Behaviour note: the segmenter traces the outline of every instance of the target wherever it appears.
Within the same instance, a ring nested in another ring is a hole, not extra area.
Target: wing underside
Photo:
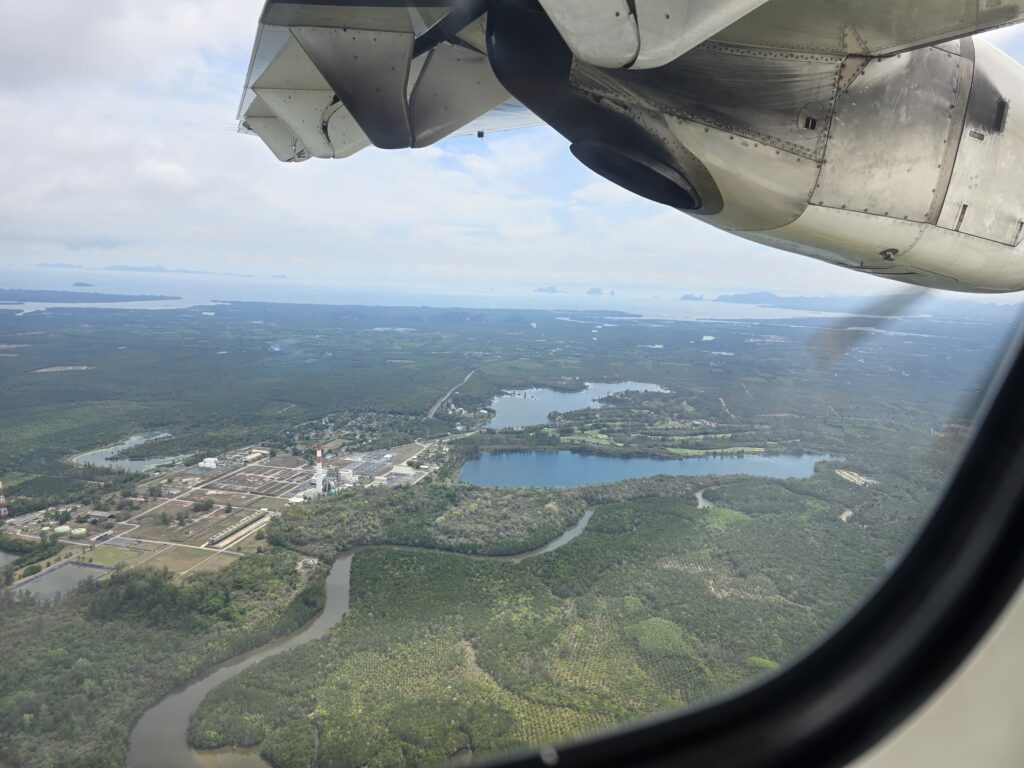
[[[540,124],[540,120],[512,98],[496,78],[486,57],[486,0],[321,0],[307,3],[269,0],[262,14],[239,114],[240,129],[259,135],[280,161],[346,157],[366,147],[401,148],[426,146],[448,136],[505,130]],[[885,56],[1021,21],[1024,16],[1024,1],[992,0],[654,0],[538,0],[578,59],[600,67],[642,69],[663,66],[707,42],[764,49],[767,58],[793,53],[830,55]]]
[[[495,78],[484,52],[484,20],[480,13],[466,12],[466,3],[454,7],[440,0],[432,5],[384,3],[377,5],[268,3],[261,18],[239,114],[240,130],[258,134],[280,161],[346,157],[372,144],[384,148],[424,147],[446,136],[505,130],[539,124],[539,120],[510,96]]]

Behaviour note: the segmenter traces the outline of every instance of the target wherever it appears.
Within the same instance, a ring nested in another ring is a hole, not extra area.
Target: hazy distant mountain
[[[171,269],[161,265],[147,266],[123,265],[111,265],[103,267],[90,267],[78,264],[72,264],[57,262],[44,262],[35,264],[39,267],[53,269],[70,269],[88,271],[126,272],[135,273],[158,274],[180,274],[225,276],[247,278],[253,278],[251,274],[215,272],[182,268]]]
[[[535,289],[534,293],[555,294],[560,293],[556,287],[550,286],[548,287],[540,287]]]
[[[934,292],[921,294],[919,299],[902,303],[903,307],[898,311],[886,309],[886,293],[875,296],[842,296],[824,297],[806,296],[786,297],[767,292],[754,292],[742,294],[721,295],[714,301],[730,303],[823,312],[872,315],[877,314],[916,315],[945,315],[983,319],[1003,319],[1021,311],[1021,304],[997,304],[992,301],[981,301],[968,295]],[[887,294],[891,298],[897,298],[900,294]]]
[[[685,294],[680,297],[679,301],[703,301],[704,299],[703,295]]]
[[[86,282],[74,282],[71,287],[85,287],[90,288],[95,287],[94,284]]]
[[[604,291],[600,288],[595,287],[588,290],[587,294],[593,296],[602,296]]]
[[[763,291],[739,294],[721,295],[714,301],[736,304],[754,305],[811,311],[838,312],[847,312],[856,313],[872,303],[876,299],[869,297],[806,297],[786,297]]]
[[[177,296],[155,295],[131,295],[76,291],[45,290],[0,289],[0,302],[8,304],[28,302],[65,303],[113,303],[147,301],[153,301],[176,300],[182,298]]]

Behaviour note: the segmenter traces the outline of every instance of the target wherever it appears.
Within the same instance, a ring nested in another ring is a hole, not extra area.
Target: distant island
[[[604,295],[603,289],[595,287],[588,290],[588,295],[595,296],[600,296]]]
[[[28,302],[75,303],[111,303],[176,300],[182,298],[177,296],[157,295],[130,295],[75,291],[46,290],[0,289],[0,303],[9,304],[16,304]]]
[[[704,301],[703,295],[685,294],[680,297],[679,301]]]
[[[74,282],[71,287],[85,287],[90,288],[95,287],[93,284],[86,282]]]
[[[555,286],[550,286],[548,287],[542,287],[536,288],[534,292],[536,293],[551,294],[556,294],[560,292]]]

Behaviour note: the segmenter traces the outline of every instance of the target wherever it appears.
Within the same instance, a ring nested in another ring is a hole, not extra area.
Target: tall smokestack
[[[314,482],[315,487],[318,492],[322,492],[324,489],[324,474],[322,450],[321,443],[318,441],[316,448],[316,460]]]

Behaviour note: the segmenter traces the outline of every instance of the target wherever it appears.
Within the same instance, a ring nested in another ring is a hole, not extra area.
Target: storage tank
[[[59,525],[54,528],[54,533],[58,536],[67,536],[71,533],[71,529],[69,525]]]
[[[83,527],[81,527],[70,530],[71,538],[76,539],[81,539],[85,538],[87,533],[87,529]]]

